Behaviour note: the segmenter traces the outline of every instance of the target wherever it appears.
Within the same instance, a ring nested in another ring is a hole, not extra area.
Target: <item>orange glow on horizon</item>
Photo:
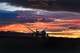
[[[55,29],[66,28],[63,26],[58,24],[73,24],[77,26],[80,26],[79,23],[80,23],[79,21],[76,25],[76,22],[50,22],[46,23],[40,22],[36,22],[34,23],[30,23],[18,24],[14,24],[3,26],[0,27],[0,31],[12,31],[16,32],[27,33],[32,32],[26,27],[29,27],[33,30],[35,31],[37,29],[42,29],[46,28],[51,29]],[[69,33],[74,34],[72,35],[59,35],[61,34],[57,35],[54,35],[55,31],[54,33],[53,31],[48,31],[53,33],[49,33],[49,36],[52,37],[60,37],[73,38],[80,38],[80,29],[79,31],[75,30],[71,31],[72,32],[69,31],[64,31],[64,32],[62,31],[61,30],[60,33],[64,33],[66,32]],[[75,33],[73,31],[77,31]],[[58,32],[55,33],[59,33],[59,32]]]

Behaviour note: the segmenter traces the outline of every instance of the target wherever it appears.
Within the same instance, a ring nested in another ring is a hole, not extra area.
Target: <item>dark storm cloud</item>
[[[28,4],[27,0],[0,0],[0,2],[8,2],[12,4],[13,5],[26,6],[24,7],[28,6]]]
[[[80,12],[79,8],[80,10],[80,0],[56,0],[53,2],[54,5],[52,5],[52,8],[50,4],[52,4],[49,2],[47,2],[45,3],[49,5],[49,7],[44,8],[45,9],[50,10],[60,10],[73,11]],[[8,2],[12,4],[13,5],[26,7],[30,7],[30,6],[35,4],[38,5],[38,2],[30,2],[27,0],[0,0],[0,2]],[[43,7],[36,7],[34,8],[39,8],[42,9],[44,9],[43,8]],[[33,8],[35,7],[31,7]]]
[[[80,10],[80,0],[61,0],[59,1],[58,1],[60,5],[62,10],[74,11],[79,12],[80,12],[79,8]]]
[[[37,8],[49,10],[60,10],[73,11],[80,12],[79,8],[80,10],[80,0],[56,0],[52,2],[48,1],[50,2],[41,2],[44,3],[48,5],[49,6],[45,7],[41,6],[43,7],[39,6],[34,7],[36,6],[31,7],[33,6],[31,5],[38,5],[40,2],[34,1],[33,2],[26,0],[0,0],[0,2],[8,2],[12,4],[10,5],[23,6],[23,7]],[[40,3],[40,5],[41,5],[41,4]]]

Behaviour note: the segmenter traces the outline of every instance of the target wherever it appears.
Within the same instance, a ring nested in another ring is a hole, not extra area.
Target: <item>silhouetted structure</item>
[[[41,32],[36,30],[36,32],[29,28],[27,28],[33,32],[32,35],[34,37],[38,37],[36,38],[40,37],[44,37],[42,38],[48,37],[48,35],[45,30],[46,28],[43,30]]]

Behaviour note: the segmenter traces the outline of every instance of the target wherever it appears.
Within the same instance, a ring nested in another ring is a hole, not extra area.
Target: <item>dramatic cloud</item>
[[[24,11],[24,13],[22,13],[23,11],[10,11],[10,8],[9,11],[0,10],[0,26],[1,24],[11,24],[11,23],[24,23],[24,22],[34,22],[37,21],[36,18],[40,20],[42,19],[42,21],[48,22],[47,21],[51,21],[52,22],[52,19],[53,21],[55,20],[55,21],[71,21],[71,20],[74,21],[75,20],[76,21],[80,20],[80,13],[75,13],[75,12],[67,12],[67,11],[45,11],[45,10],[35,10],[35,9],[34,10],[26,10],[26,11]],[[20,17],[21,15],[24,15],[24,17],[23,16],[21,18],[17,18],[19,16]],[[52,17],[51,19],[48,19],[50,16]],[[27,16],[26,18],[25,16]],[[30,17],[28,17],[29,15]],[[37,18],[36,16],[38,16]],[[41,19],[39,17],[41,17]],[[44,19],[46,19],[46,21]],[[7,9],[4,9],[7,10]],[[37,14],[37,13],[39,13]],[[20,14],[22,14],[20,15]],[[53,19],[55,19],[53,20]],[[47,19],[46,18],[47,18]]]
[[[12,11],[21,10],[30,10],[34,11],[35,9],[28,8],[24,8],[19,6],[13,6],[9,3],[5,3],[4,2],[0,3],[0,10]]]
[[[80,0],[56,0],[52,3],[54,4],[56,5],[50,5],[49,4],[52,4],[48,2],[45,3],[48,4],[50,6],[48,7],[50,8],[46,8],[40,7],[40,9],[55,10],[53,9],[58,10],[62,10],[73,11],[80,12],[79,8],[80,10]],[[0,2],[8,2],[12,4],[13,5],[18,6],[22,6],[28,8],[26,7],[31,7],[29,6],[36,4],[37,6],[39,2],[30,2],[27,0],[0,0]],[[51,6],[53,6],[53,8],[50,7]],[[34,7],[37,8],[39,7]],[[33,8],[32,6],[31,8]],[[56,9],[56,7],[57,7],[57,8]]]
[[[74,19],[79,20],[80,18],[80,13],[73,12],[63,11],[50,11],[38,9],[26,8],[25,8],[21,6],[17,6],[13,5],[10,3],[4,2],[0,2],[0,24],[4,24],[16,22],[22,23],[25,22],[30,22],[31,21],[32,22],[35,20],[33,18],[35,17],[31,17],[29,20],[29,17],[25,18],[16,18],[19,12],[20,13],[24,11],[23,15],[25,12],[25,15],[33,16],[37,16],[35,15],[40,16],[41,16],[44,18],[50,16],[51,16],[57,20],[58,21],[62,20],[63,18],[63,21],[68,20],[74,20],[72,19],[76,20]],[[44,16],[45,17],[43,17],[43,16]],[[32,20],[33,20],[33,21],[32,21]]]

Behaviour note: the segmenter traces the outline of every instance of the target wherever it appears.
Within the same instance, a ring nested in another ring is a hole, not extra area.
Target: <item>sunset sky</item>
[[[27,8],[19,6],[17,7],[18,6],[14,6],[9,3],[5,2],[1,2],[0,5],[1,6],[3,7],[0,7],[0,23],[1,29],[0,27],[1,30],[5,30],[20,31],[26,31],[27,30],[26,27],[29,27],[35,30],[36,29],[40,29],[49,28],[47,30],[52,32],[52,31],[64,29],[67,28],[64,26],[68,25],[66,26],[75,26],[79,27],[80,25],[79,26],[80,22],[80,13],[75,12],[63,11],[53,11],[43,10],[37,9]],[[47,21],[43,22],[37,22],[39,21],[35,22],[34,22],[36,18],[39,20],[45,19],[49,19]],[[15,27],[20,27],[20,29],[19,29]],[[23,23],[25,24],[27,25],[23,25]],[[49,21],[50,18],[51,21]],[[33,23],[28,23],[31,22]],[[47,22],[48,21],[50,22]],[[8,26],[5,26],[6,25]]]
[[[28,27],[35,31],[36,29],[41,30],[45,29],[46,28],[47,28],[46,31],[49,32],[63,31],[65,29],[71,29],[68,27],[76,27],[72,29],[74,30],[77,29],[80,29],[80,13],[78,12],[68,11],[60,10],[56,11],[52,11],[44,9],[45,10],[41,9],[37,9],[33,8],[24,7],[24,5],[16,5],[18,4],[13,5],[13,3],[7,2],[0,2],[0,31],[8,31],[23,32],[27,32],[25,33],[32,32],[26,27]]]

